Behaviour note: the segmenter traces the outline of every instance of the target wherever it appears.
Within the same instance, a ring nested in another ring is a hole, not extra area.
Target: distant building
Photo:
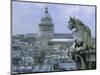
[[[43,49],[47,49],[49,40],[53,38],[54,34],[54,24],[52,23],[52,19],[48,11],[48,10],[47,6],[45,9],[45,13],[41,20],[41,22],[39,24],[39,34],[41,47]]]
[[[30,33],[23,35],[26,37],[33,37],[37,38],[38,36],[38,34],[36,33]]]
[[[52,19],[48,11],[48,9],[46,6],[44,16],[42,18],[40,23],[39,24],[39,32],[40,42],[42,49],[45,49],[49,46],[47,45],[52,45],[54,47],[61,47],[59,46],[70,44],[70,47],[72,45],[73,41],[73,39],[72,34],[66,34],[68,33],[64,34],[58,33],[54,33],[54,22],[53,24]]]

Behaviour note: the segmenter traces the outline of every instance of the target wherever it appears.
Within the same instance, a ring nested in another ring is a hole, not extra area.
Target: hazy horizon
[[[71,5],[55,4],[51,4],[39,3],[23,2],[19,2],[13,1],[12,4],[12,33],[13,35],[18,34],[36,33],[38,33],[39,29],[38,30],[38,26],[40,22],[40,21],[44,14],[45,7],[47,4],[49,13],[51,15],[54,25],[54,32],[57,33],[71,33],[71,32],[67,27],[68,21],[70,16],[74,16],[79,19],[91,29],[92,35],[93,36],[95,36],[95,7],[93,6],[87,6]]]

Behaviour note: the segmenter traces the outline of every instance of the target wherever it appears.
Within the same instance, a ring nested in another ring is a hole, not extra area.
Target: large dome
[[[48,8],[46,6],[45,11],[45,13],[41,20],[41,23],[46,24],[44,23],[48,24],[52,23],[52,19],[48,12]]]

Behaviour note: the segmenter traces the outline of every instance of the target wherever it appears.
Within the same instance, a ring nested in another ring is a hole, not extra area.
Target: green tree
[[[39,65],[39,69],[41,69],[41,66],[44,62],[45,56],[46,54],[46,50],[40,50],[39,54],[32,57],[34,58],[35,65]]]
[[[59,70],[59,63],[58,65],[57,63],[53,65],[53,69],[55,70]]]
[[[37,40],[36,39],[35,37],[25,37],[24,40],[24,42],[33,43]]]
[[[19,34],[17,37],[20,41],[24,41],[24,35],[23,34]]]

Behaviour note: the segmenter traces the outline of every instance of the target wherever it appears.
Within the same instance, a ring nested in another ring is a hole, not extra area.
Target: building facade
[[[54,32],[54,24],[52,23],[52,19],[48,11],[48,8],[46,6],[45,11],[44,16],[43,16],[39,25],[39,34],[41,47],[43,49],[47,49],[49,40],[53,38]]]

